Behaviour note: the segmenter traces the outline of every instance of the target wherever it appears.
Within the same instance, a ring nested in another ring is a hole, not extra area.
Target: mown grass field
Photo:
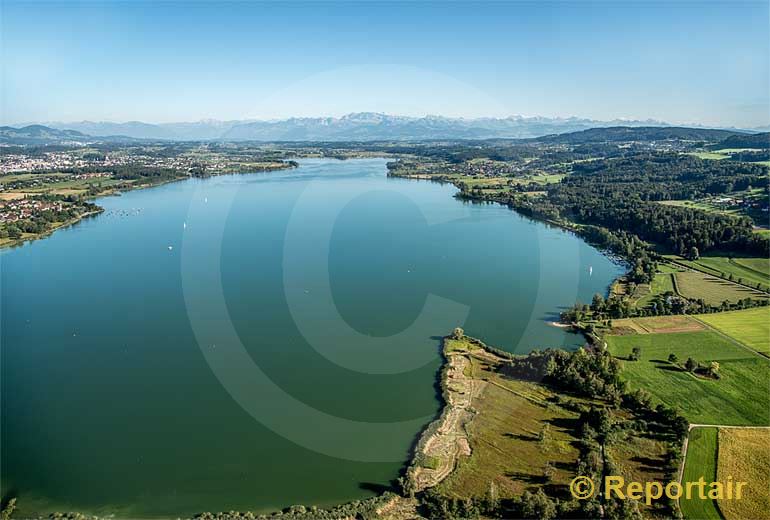
[[[621,319],[613,321],[613,332],[621,334],[625,331],[631,331],[637,334],[672,333],[675,332],[694,332],[708,329],[700,322],[687,315],[670,315],[666,316]]]
[[[733,258],[734,262],[739,265],[761,273],[770,281],[770,259],[766,258],[750,257],[752,258]]]
[[[682,200],[667,200],[665,201],[659,201],[660,204],[701,210],[707,212],[734,215],[740,215],[743,214],[742,208],[720,205],[703,200],[704,201]]]
[[[691,152],[686,155],[691,155],[697,157],[701,159],[710,160],[721,160],[729,158],[731,156],[728,154],[716,152]]]
[[[683,475],[682,482],[693,482],[703,478],[707,482],[714,482],[717,477],[717,452],[718,432],[717,428],[694,428],[690,433],[687,455]],[[714,500],[707,499],[703,500],[696,496],[686,500],[684,496],[679,500],[681,512],[686,520],[721,520],[721,516]]]
[[[729,278],[731,274],[734,281],[740,281],[742,283],[754,286],[758,283],[764,288],[770,287],[770,260],[766,258],[744,257],[733,258],[726,256],[704,256],[695,261],[690,261],[682,259],[678,261],[691,267],[722,278]]]
[[[770,519],[770,429],[736,429],[722,428],[718,434],[718,448],[717,479],[725,482],[730,475],[735,480],[746,481],[742,500],[719,500],[718,505],[726,520],[753,519]]]
[[[734,303],[742,299],[749,298],[760,300],[765,300],[769,297],[764,293],[700,272],[688,271],[674,274],[678,291],[683,296],[695,299],[702,299],[708,304],[717,306],[726,301]]]
[[[735,344],[718,333],[710,331],[658,333],[622,335],[609,335],[605,337],[611,353],[623,360],[623,375],[632,389],[643,388],[652,394],[656,400],[677,408],[691,423],[741,425],[770,425],[770,361]],[[701,378],[686,372],[666,361],[672,352],[677,356],[681,365],[690,357],[704,364],[716,361],[720,364],[721,380]],[[641,348],[641,359],[637,361],[625,361],[635,346]]]
[[[701,315],[696,318],[712,327],[730,336],[750,348],[770,356],[770,306],[743,310]]]

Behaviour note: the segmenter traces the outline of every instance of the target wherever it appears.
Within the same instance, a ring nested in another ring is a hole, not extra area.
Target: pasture
[[[695,269],[700,270],[718,277],[727,278],[731,276],[733,280],[749,285],[754,286],[758,283],[766,289],[770,284],[770,260],[766,258],[748,257],[712,256],[704,256],[695,261],[679,260],[680,262],[689,266]]]
[[[733,303],[746,298],[764,300],[768,298],[767,294],[733,283],[726,280],[697,271],[675,272],[674,277],[676,284],[677,292],[683,296],[694,299],[703,299],[708,305],[719,306],[725,301]]]
[[[770,393],[767,388],[770,377],[770,361],[737,345],[717,332],[707,331],[655,333],[604,336],[610,352],[623,361],[622,375],[632,389],[640,388],[646,390],[658,401],[678,409],[691,423],[741,425],[770,425]],[[705,365],[713,361],[719,362],[721,378],[717,380],[696,376],[680,368],[689,357]],[[637,361],[629,361],[628,357],[635,346],[641,349],[641,358]],[[667,362],[671,353],[678,357],[678,365]]]
[[[697,316],[697,319],[724,333],[750,348],[770,356],[770,307],[758,307],[758,308],[702,315]]]

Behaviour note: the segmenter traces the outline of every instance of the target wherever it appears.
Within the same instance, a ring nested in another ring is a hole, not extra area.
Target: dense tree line
[[[692,157],[668,154],[594,161],[575,165],[573,174],[565,178],[561,183],[549,186],[545,197],[531,197],[511,195],[508,201],[511,206],[525,213],[554,220],[565,219],[580,223],[597,225],[614,232],[626,232],[686,257],[694,247],[701,253],[712,251],[731,251],[766,256],[770,254],[770,241],[753,232],[753,225],[750,219],[657,203],[665,200],[697,198],[706,195],[722,194],[751,187],[768,187],[767,167],[756,164],[721,161],[705,161]]]

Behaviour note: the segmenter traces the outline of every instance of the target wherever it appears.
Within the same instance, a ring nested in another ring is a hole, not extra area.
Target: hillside
[[[622,126],[595,128],[565,134],[544,136],[535,141],[546,143],[580,144],[600,142],[639,141],[656,141],[675,140],[698,141],[713,141],[735,137],[744,137],[736,131],[715,129],[676,127],[646,126],[640,127]]]
[[[0,143],[27,145],[34,145],[58,143],[67,143],[86,142],[93,139],[88,136],[80,132],[72,130],[64,130],[56,129],[40,125],[30,125],[20,128],[16,128],[8,126],[0,127]]]
[[[770,149],[770,132],[764,132],[766,133],[750,134],[737,134],[730,136],[716,144],[708,147],[715,150],[724,149],[741,149],[745,148],[760,149]]]

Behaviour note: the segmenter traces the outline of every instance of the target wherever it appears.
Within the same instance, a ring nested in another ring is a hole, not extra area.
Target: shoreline
[[[430,456],[429,451],[434,445],[442,442],[439,434],[449,432],[450,437],[459,425],[462,430],[476,415],[467,409],[467,405],[457,406],[458,395],[450,387],[448,374],[452,368],[451,358],[458,356],[446,353],[446,341],[452,337],[447,336],[442,339],[441,351],[442,365],[438,372],[438,384],[442,401],[435,418],[416,434],[413,449],[402,467],[405,468],[403,476],[408,487],[417,484],[418,492],[433,487],[453,473],[460,456],[471,454],[466,436],[465,446],[459,447],[450,461],[451,466],[447,472],[447,466],[442,467],[436,482],[427,486],[436,476],[423,471],[417,472],[415,470],[421,456]],[[466,336],[462,337],[477,346],[484,355],[499,362],[510,359],[514,354],[503,351],[487,346],[483,341]],[[401,496],[390,491],[386,491],[371,498],[342,503],[336,506],[327,506],[326,510],[333,510],[355,504],[386,498],[388,503],[397,498],[408,500],[410,494],[405,492]],[[491,201],[469,198],[473,203],[492,202],[507,206],[516,213],[533,221],[552,225],[566,231],[575,231],[572,227],[553,221],[534,218],[524,214],[499,201]],[[165,180],[154,184],[137,185],[124,192],[148,188],[152,188],[192,178],[191,176]],[[309,514],[320,509],[303,506],[288,506],[265,517],[279,517],[283,511],[291,509],[297,512],[305,511]],[[261,172],[225,172],[210,176],[262,173],[294,168],[294,165]],[[583,332],[573,327],[573,325],[554,321],[547,324],[562,329],[573,329],[577,333]],[[49,236],[58,229],[66,226],[59,226],[36,237],[25,238],[22,242],[28,242]],[[74,225],[85,217],[104,212],[102,207],[97,211],[82,215],[68,225]],[[393,177],[420,180],[429,180],[457,185],[448,181],[437,181],[433,179],[394,175]],[[102,193],[89,199],[93,200],[101,197],[118,195],[122,192],[114,191],[110,193]],[[454,423],[455,429],[450,428],[450,421],[464,415],[470,415]],[[194,518],[215,518],[211,514],[202,512]],[[462,434],[453,440],[462,444]],[[462,367],[458,370],[462,376]],[[581,240],[585,239],[577,235]],[[425,478],[419,476],[425,474]]]
[[[469,457],[472,452],[468,427],[479,412],[473,409],[472,400],[483,388],[484,382],[476,380],[465,373],[470,363],[471,350],[449,350],[449,341],[465,341],[478,349],[474,354],[492,363],[501,363],[512,358],[512,354],[489,347],[481,340],[464,335],[463,329],[456,329],[455,333],[442,338],[441,350],[442,364],[438,377],[442,401],[440,413],[437,418],[432,421],[418,434],[416,443],[404,477],[404,494],[410,496],[437,486],[453,473],[461,457]]]
[[[241,175],[267,173],[296,168],[297,166],[286,161],[282,166],[278,167],[266,168],[258,171],[228,172],[223,171],[209,174],[205,176],[194,176],[186,174],[174,178],[161,180],[155,183],[147,183],[134,185],[130,185],[128,189],[118,190],[109,188],[98,194],[84,197],[83,201],[93,201],[103,197],[120,196],[121,194],[144,189],[154,188],[177,182],[188,180],[192,178],[201,178],[225,175]],[[85,218],[103,213],[104,209],[100,205],[97,210],[85,213],[53,227],[39,234],[35,234],[31,236],[18,238],[4,243],[0,243],[0,251],[7,249],[11,249],[48,237],[58,230],[75,225]],[[46,192],[30,194],[24,194],[24,198],[28,196],[37,196],[46,195]]]

